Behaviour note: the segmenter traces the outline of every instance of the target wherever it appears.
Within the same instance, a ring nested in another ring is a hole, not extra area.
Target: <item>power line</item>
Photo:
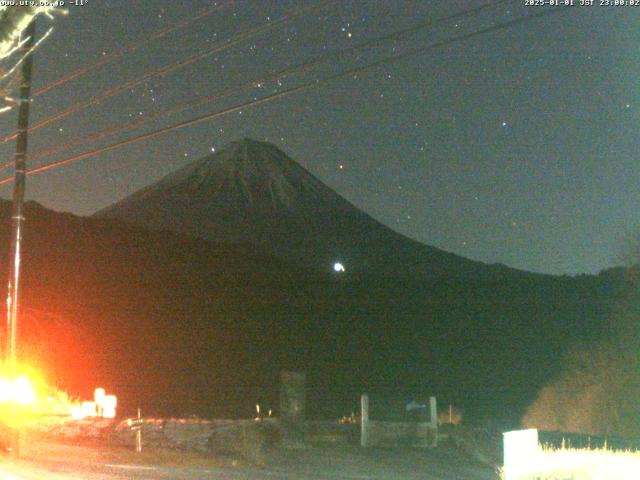
[[[253,80],[237,87],[227,89],[217,94],[201,96],[193,100],[163,111],[108,129],[92,133],[76,138],[70,142],[37,152],[31,155],[33,159],[58,153],[81,143],[95,140],[114,135],[122,131],[140,127],[150,121],[170,115],[206,103],[224,98],[259,84],[281,79],[292,74],[299,74],[315,66],[326,62],[334,57],[347,55],[364,48],[370,47],[388,40],[400,38],[408,33],[413,33],[440,23],[476,14],[489,7],[503,3],[508,0],[501,0],[496,2],[487,2],[474,8],[419,24],[364,41],[349,48],[326,53],[306,62],[274,72],[268,76]]]
[[[101,58],[98,62],[78,69],[65,75],[57,80],[38,90],[34,93],[33,97],[37,97],[69,81],[79,78],[125,54],[135,51],[143,46],[168,35],[216,12],[233,4],[235,0],[227,0],[221,4],[213,7],[203,9],[194,16],[187,19],[173,26],[155,33],[138,42],[129,45]]]
[[[515,25],[551,14],[566,11],[567,7],[562,7],[544,9],[536,14],[528,15],[500,24],[498,24],[445,40],[433,43],[425,47],[411,50],[402,54],[383,58],[372,63],[347,70],[324,78],[320,80],[311,81],[259,99],[241,103],[216,112],[210,113],[163,128],[104,146],[29,170],[27,174],[38,174],[53,168],[71,163],[109,151],[143,140],[154,138],[170,131],[176,130],[214,119],[221,116],[272,101],[272,100],[313,88],[338,79],[354,75],[383,65],[397,62],[412,57],[418,56],[434,49],[460,42],[488,33],[508,28]],[[0,185],[7,183],[14,178],[10,177],[0,181]]]
[[[410,27],[375,38],[365,42],[358,47],[359,48],[370,46],[393,39],[396,39],[409,33],[413,33],[424,29],[428,27],[432,27],[437,22],[439,23],[466,17],[473,14],[477,14],[488,8],[497,6],[502,3],[505,3],[511,0],[498,0],[496,1],[489,1],[470,9],[459,12],[443,17],[414,25]]]
[[[34,131],[86,108],[97,104],[108,98],[127,90],[142,84],[152,78],[166,75],[191,64],[232,47],[246,40],[259,35],[279,25],[284,24],[299,16],[324,6],[324,4],[303,8],[290,15],[251,30],[227,41],[224,45],[206,49],[181,61],[170,64],[149,72],[138,78],[112,88],[93,98],[83,103],[76,104],[33,125],[29,130]],[[0,144],[3,144],[16,138],[17,133],[13,133],[1,139]]]
[[[178,62],[154,71],[148,72],[140,78],[136,80],[128,82],[115,88],[109,90],[83,104],[73,106],[55,115],[44,120],[30,128],[30,131],[40,128],[58,119],[63,118],[88,106],[99,103],[103,100],[123,91],[127,89],[132,88],[157,75],[164,75],[193,62],[189,60],[194,58],[199,55],[195,55],[184,61]],[[242,38],[228,40],[226,44],[221,47],[216,47],[213,52],[209,49],[203,52],[206,55],[213,54],[231,47],[244,40],[260,33],[280,23],[286,22],[302,14],[322,7],[324,5],[320,4],[302,9],[293,14],[247,33]],[[104,137],[109,136],[122,131],[136,121],[110,130],[87,135],[78,140],[70,142],[63,147],[53,147],[45,151],[37,152],[31,158],[36,158],[46,155],[59,152],[71,147],[83,140],[91,140]],[[13,133],[0,140],[0,146],[17,137],[17,133]],[[0,171],[12,166],[12,162],[6,162],[0,165]],[[156,34],[156,38],[160,36],[163,32]],[[201,13],[201,16],[209,11]],[[161,115],[153,115],[154,118]],[[143,119],[142,124],[146,121]]]

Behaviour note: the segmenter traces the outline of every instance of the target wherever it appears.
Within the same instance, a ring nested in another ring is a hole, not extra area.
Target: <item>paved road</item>
[[[151,479],[166,480],[173,479],[190,480],[379,480],[391,478],[367,475],[356,475],[333,473],[319,473],[286,471],[275,469],[227,469],[223,468],[209,469],[200,469],[168,467],[156,467],[129,465],[113,465],[97,466],[92,469],[81,468],[74,471],[53,471],[45,467],[18,465],[5,465],[0,465],[0,480],[147,480]],[[413,480],[422,479],[427,480],[462,479],[455,474],[448,476],[434,476],[427,472],[421,474],[417,473],[408,477],[404,475],[392,477],[398,480]],[[477,479],[497,477],[476,476]]]
[[[83,464],[75,465],[68,463],[64,465],[35,465],[22,462],[11,462],[5,461],[0,464],[0,480],[118,480],[175,479],[194,480],[199,479],[222,480],[251,480],[261,478],[279,478],[277,477],[257,476],[252,473],[243,472],[226,469],[208,469],[153,467],[138,465],[124,465],[114,464],[96,465],[92,467]],[[282,479],[292,477],[278,477]]]
[[[147,466],[114,464],[98,466],[91,468],[81,467],[77,468],[69,467],[62,469],[31,465],[2,463],[0,467],[0,480],[131,480],[145,480],[150,479],[167,480],[171,479],[192,480],[308,480],[369,480],[375,478],[367,476],[329,476],[321,474],[306,474],[299,472],[289,472],[270,469],[245,468],[237,469],[226,468],[206,469],[167,467],[151,467]]]
[[[397,450],[369,449],[365,451],[358,449],[338,449],[334,448],[317,448],[294,451],[283,451],[272,456],[268,467],[237,466],[201,468],[154,466],[117,463],[92,463],[72,458],[51,460],[35,463],[24,460],[14,461],[8,459],[0,460],[0,480],[125,480],[147,480],[151,479],[168,480],[379,480],[494,480],[498,479],[494,468],[474,462],[454,452],[447,452],[427,450]]]

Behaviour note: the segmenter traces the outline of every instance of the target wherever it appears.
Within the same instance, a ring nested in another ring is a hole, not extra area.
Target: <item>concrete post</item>
[[[437,425],[437,404],[436,397],[431,395],[430,400],[430,421],[432,425]]]
[[[369,398],[367,394],[362,394],[361,397],[361,447],[365,448],[369,446]]]
[[[305,384],[305,374],[297,372],[281,372],[281,378],[280,401],[280,413],[282,426],[283,442],[284,446],[290,448],[299,448],[304,446],[304,432],[305,410],[306,397]]]
[[[530,466],[535,466],[537,462],[538,446],[538,433],[537,429],[530,429],[526,430],[512,431],[503,433],[504,463],[504,480],[516,480],[521,474],[526,473]]]
[[[436,396],[430,396],[430,420],[433,436],[433,446],[435,447],[437,446],[438,432],[438,426],[437,405]]]

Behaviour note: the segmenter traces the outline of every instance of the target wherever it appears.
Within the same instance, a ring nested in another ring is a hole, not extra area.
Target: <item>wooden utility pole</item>
[[[5,360],[12,374],[15,374],[16,349],[19,306],[22,230],[24,219],[23,209],[25,192],[26,174],[26,163],[29,117],[31,84],[33,61],[33,48],[35,44],[35,18],[23,32],[22,38],[28,38],[21,51],[25,57],[22,64],[19,103],[16,154],[15,159],[15,176],[13,193],[12,216],[12,232],[9,261],[10,265],[10,272],[7,295],[7,319],[5,353]]]
[[[7,294],[7,316],[5,352],[5,363],[11,376],[15,379],[16,371],[16,352],[19,305],[22,228],[24,220],[23,207],[24,203],[26,176],[26,162],[31,84],[33,61],[33,50],[35,43],[35,20],[34,18],[22,34],[21,39],[26,38],[26,42],[20,52],[24,55],[21,71],[21,75],[15,163],[15,173],[12,209],[12,231],[9,260],[10,270]],[[15,426],[10,429],[10,448],[12,457],[18,457],[20,448],[20,426]],[[12,401],[12,409],[16,408]]]

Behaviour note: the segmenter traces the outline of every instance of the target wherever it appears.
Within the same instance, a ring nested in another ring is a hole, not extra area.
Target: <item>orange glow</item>
[[[30,368],[20,366],[10,369],[6,367],[0,369],[0,419],[4,424],[12,426],[18,426],[26,424],[33,420],[42,396],[36,393],[45,386],[37,374]]]
[[[0,365],[0,422],[10,426],[21,426],[37,422],[39,418],[52,416],[61,417],[65,416],[78,420],[90,417],[114,418],[116,415],[117,399],[115,395],[107,395],[105,389],[97,388],[94,392],[94,401],[81,401],[72,399],[65,393],[48,386],[33,369],[22,366],[9,369],[5,366]]]
[[[12,396],[12,391],[13,387],[11,383],[8,379],[0,378],[0,402],[7,402],[11,400]]]
[[[97,416],[97,412],[96,403],[93,401],[83,401],[81,404],[81,409],[84,417],[95,417]]]
[[[74,420],[81,420],[85,418],[85,416],[81,406],[73,405],[69,408],[69,412],[71,416]]]
[[[101,388],[97,388],[94,392],[94,401],[84,401],[80,403],[76,403],[69,405],[68,410],[70,416],[77,420],[88,418],[93,418],[97,417],[102,418],[116,418],[117,398],[115,395],[107,395],[105,389]]]
[[[14,382],[14,388],[13,393],[15,402],[22,405],[26,405],[33,404],[36,400],[36,394],[34,389],[29,379],[24,376],[19,376]]]
[[[115,418],[116,414],[117,402],[117,397],[114,395],[105,395],[102,400],[102,416],[105,418]]]
[[[37,396],[31,381],[25,376],[20,376],[12,381],[5,378],[0,378],[0,402],[14,402],[23,405],[27,405],[35,403]]]
[[[106,393],[104,388],[96,388],[94,392],[94,399],[96,403],[97,404],[101,404],[101,403],[105,397]]]

